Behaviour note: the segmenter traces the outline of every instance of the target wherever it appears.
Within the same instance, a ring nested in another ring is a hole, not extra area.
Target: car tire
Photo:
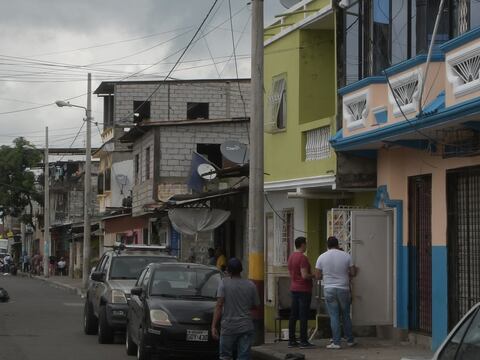
[[[128,330],[128,324],[127,326],[126,333],[125,338],[126,336],[126,343],[125,341],[126,347],[126,354],[132,356],[137,354],[138,348],[137,344],[134,343],[132,339]]]
[[[98,320],[93,311],[93,305],[86,299],[84,308],[84,312],[83,321],[84,333],[87,335],[93,335],[97,334],[98,328]]]
[[[101,306],[99,314],[98,329],[98,342],[101,344],[110,344],[113,342],[114,338],[114,334],[113,330],[109,325],[107,320],[106,307],[107,306]]]
[[[151,355],[146,348],[144,342],[143,337],[143,333],[141,329],[140,331],[139,338],[139,342],[137,348],[137,360],[151,360]]]

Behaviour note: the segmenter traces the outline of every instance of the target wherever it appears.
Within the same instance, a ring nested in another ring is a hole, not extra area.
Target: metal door
[[[409,196],[408,212],[409,218],[409,324],[410,330],[431,334],[432,328],[432,271],[431,248],[432,244],[431,237],[431,219],[432,215],[431,204],[431,175],[418,176],[410,177],[408,186]]]
[[[480,301],[480,167],[470,167],[453,170],[447,173],[447,200],[448,222],[448,238],[447,242],[448,252],[448,259],[449,327],[452,328],[473,305]]]
[[[354,263],[359,269],[357,276],[352,283],[352,320],[354,325],[393,325],[393,215],[391,211],[373,210],[352,210],[351,215],[351,252]]]

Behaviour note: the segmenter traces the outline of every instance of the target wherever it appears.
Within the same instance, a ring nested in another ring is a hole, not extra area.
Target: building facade
[[[413,335],[425,335],[430,338],[433,350],[438,347],[452,328],[471,306],[480,300],[480,280],[474,274],[480,273],[480,255],[478,223],[480,219],[476,204],[480,199],[478,183],[480,164],[478,132],[480,121],[480,84],[477,62],[480,57],[479,3],[467,1],[446,2],[433,48],[433,54],[428,64],[426,53],[432,37],[434,15],[438,12],[439,1],[414,1],[402,3],[383,1],[363,2],[353,5],[344,16],[345,47],[346,59],[356,60],[351,63],[346,60],[343,64],[346,86],[339,90],[342,101],[342,127],[332,139],[332,145],[338,153],[360,152],[376,158],[377,178],[376,207],[392,214],[394,218],[391,237],[393,273],[391,279],[394,289],[392,303],[394,328]]]

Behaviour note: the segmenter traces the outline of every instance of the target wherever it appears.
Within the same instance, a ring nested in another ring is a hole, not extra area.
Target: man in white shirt
[[[340,349],[341,330],[340,327],[340,313],[343,319],[344,332],[347,339],[347,346],[354,346],[355,344],[352,332],[352,325],[350,315],[351,296],[350,285],[350,279],[356,275],[356,268],[353,264],[351,256],[347,253],[339,249],[338,239],[333,236],[328,238],[327,243],[328,251],[319,256],[316,263],[316,279],[323,280],[325,300],[330,319],[333,338],[333,342],[326,347],[329,349]]]

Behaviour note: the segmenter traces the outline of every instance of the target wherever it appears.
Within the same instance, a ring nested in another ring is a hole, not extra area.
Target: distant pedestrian
[[[66,275],[66,262],[63,257],[58,261],[57,266],[57,267],[59,275],[63,276]]]
[[[25,252],[22,258],[22,268],[23,272],[28,273],[30,270],[30,256]]]
[[[56,259],[56,257],[52,255],[52,256],[49,257],[49,272],[50,276],[51,276],[55,275]]]
[[[216,266],[219,270],[224,271],[226,270],[227,263],[227,259],[223,252],[223,250],[219,247],[217,247],[215,251],[216,261]]]
[[[211,328],[212,336],[216,340],[220,339],[220,360],[232,360],[235,351],[237,355],[236,360],[247,360],[251,359],[250,352],[254,336],[254,327],[250,311],[260,305],[259,296],[255,284],[249,280],[241,279],[242,265],[239,259],[232,258],[228,261],[227,270],[230,276],[223,279],[219,286],[217,293],[217,304],[215,310]],[[221,330],[219,336],[218,325],[221,318]]]
[[[339,243],[337,238],[333,236],[328,238],[327,243],[328,251],[319,256],[316,265],[316,276],[318,280],[323,279],[324,287],[325,302],[330,319],[331,328],[333,336],[333,342],[326,347],[329,349],[340,349],[341,330],[340,327],[340,315],[343,319],[343,327],[348,346],[354,346],[355,344],[352,332],[352,325],[350,315],[351,298],[350,283],[350,279],[356,275],[356,268],[353,264],[351,256],[346,252],[339,249]]]
[[[209,248],[208,251],[208,265],[212,266],[216,266],[216,262],[217,260],[215,256],[215,250],[213,248]]]
[[[39,269],[41,262],[41,256],[39,253],[35,253],[33,257],[32,258],[32,273],[34,273],[36,275],[40,275],[40,269]]]
[[[291,280],[290,290],[291,292],[291,310],[289,324],[289,340],[288,347],[311,348],[315,346],[308,341],[308,317],[310,310],[312,295],[312,282],[313,276],[308,258],[304,255],[307,247],[307,241],[305,237],[297,237],[295,240],[295,252],[291,254],[288,260],[288,268]],[[298,319],[300,322],[300,342],[297,342],[295,331],[296,331],[296,323]]]

